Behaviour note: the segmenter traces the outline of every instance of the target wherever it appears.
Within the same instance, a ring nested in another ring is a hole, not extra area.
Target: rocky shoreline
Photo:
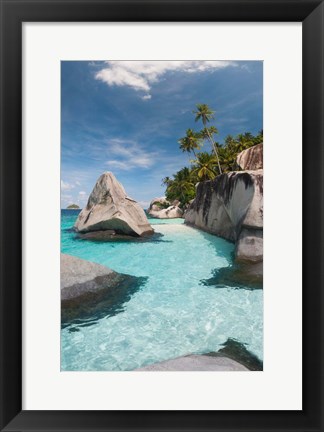
[[[145,283],[146,279],[118,273],[104,266],[66,254],[61,254],[61,324],[64,329],[68,324],[73,331],[73,325],[85,320],[89,322],[119,313],[123,306],[138,289]],[[136,371],[238,371],[262,370],[262,363],[247,351],[242,344],[229,339],[219,351],[202,354],[190,354],[156,363],[136,369]]]
[[[196,187],[196,196],[184,212],[180,207],[180,202],[169,202],[163,197],[153,199],[147,214],[159,219],[184,218],[186,224],[226,239],[235,243],[235,258],[233,266],[219,269],[209,279],[202,281],[204,285],[246,287],[247,284],[252,289],[262,289],[263,269],[263,180],[262,157],[263,148],[261,144],[238,154],[237,161],[242,170],[222,174],[211,180],[198,183]],[[94,320],[117,313],[130,298],[143,284],[146,279],[117,273],[107,267],[61,253],[61,319],[63,327],[81,320]],[[79,213],[74,229],[80,239],[98,241],[130,241],[136,238],[144,238],[152,235],[154,231],[143,210],[136,201],[128,197],[123,187],[109,171],[100,176],[90,195],[86,207]],[[242,362],[223,349],[215,353],[199,354],[190,354],[137,369],[139,371],[226,371],[262,370],[262,366],[248,356]]]
[[[199,183],[196,188],[196,197],[189,206],[184,215],[185,223],[189,225],[226,239],[235,244],[235,257],[233,266],[217,270],[215,276],[204,282],[208,285],[222,286],[239,286],[248,284],[252,289],[262,288],[263,282],[263,144],[259,144],[240,153],[237,157],[237,162],[243,171],[236,171],[222,174],[212,180]]]
[[[198,184],[196,190],[196,196],[185,213],[184,217],[186,223],[226,239],[235,243],[235,260],[254,263],[263,261],[263,178],[262,159],[263,145],[259,144],[239,154],[237,160],[245,171],[237,171],[221,174],[213,180],[206,181]]]

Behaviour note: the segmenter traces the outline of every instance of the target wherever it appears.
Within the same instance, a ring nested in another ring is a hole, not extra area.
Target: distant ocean
[[[78,239],[72,229],[80,210],[61,210],[61,252],[104,265],[118,272],[145,278],[139,286],[134,287],[125,299],[119,299],[118,307],[88,321],[73,323],[61,329],[61,370],[132,370],[148,364],[192,353],[204,353],[218,350],[231,338],[246,346],[245,348],[262,360],[263,356],[263,289],[252,290],[247,287],[233,287],[205,285],[203,281],[212,277],[217,269],[230,266],[235,245],[220,238],[187,226],[182,219],[161,220],[149,218],[156,234],[146,240],[123,241],[111,243],[89,241]]]

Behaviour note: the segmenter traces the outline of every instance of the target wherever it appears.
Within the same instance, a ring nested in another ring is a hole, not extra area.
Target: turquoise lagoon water
[[[219,350],[228,339],[233,339],[245,345],[248,350],[259,358],[263,359],[263,291],[229,287],[204,286],[201,281],[212,276],[215,269],[231,265],[234,246],[230,242],[184,225],[182,219],[165,220],[149,219],[156,233],[151,239],[144,241],[110,243],[89,241],[77,239],[71,229],[79,212],[62,210],[62,252],[105,265],[118,272],[147,278],[116,311],[87,323],[72,324],[61,329],[61,370],[110,371],[131,370],[156,362],[191,353],[204,353]]]

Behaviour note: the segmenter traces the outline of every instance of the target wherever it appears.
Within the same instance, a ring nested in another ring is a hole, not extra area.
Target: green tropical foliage
[[[158,201],[154,202],[153,205],[154,205],[161,209],[165,209],[169,207],[170,203],[169,205],[169,202],[162,203]]]
[[[179,139],[178,143],[180,144],[180,148],[183,152],[194,153],[195,157],[197,157],[195,150],[197,150],[201,148],[202,144],[202,138],[200,134],[195,132],[191,129],[187,129],[185,137]]]
[[[166,188],[166,196],[169,201],[176,199],[180,201],[182,208],[195,197],[195,186],[197,182],[211,180],[220,174],[241,169],[236,163],[237,155],[244,150],[263,142],[263,133],[262,129],[256,136],[249,132],[243,133],[236,136],[229,135],[225,138],[224,143],[215,142],[214,137],[218,132],[217,128],[213,125],[207,126],[207,123],[214,119],[214,112],[205,104],[196,104],[197,111],[193,111],[196,121],[202,121],[204,128],[198,132],[187,128],[186,135],[178,140],[179,147],[184,152],[193,153],[195,159],[190,161],[191,167],[185,167],[180,170],[171,177],[166,177],[162,179],[162,183]],[[213,152],[199,151],[203,146],[205,141],[209,141],[212,146]]]
[[[162,180],[162,184],[160,185],[168,187],[171,184],[172,180],[169,176],[164,177]]]
[[[217,160],[219,171],[221,174],[222,172],[221,167],[217,150],[214,139],[213,138],[213,134],[218,132],[216,128],[212,127],[208,128],[206,125],[210,120],[214,119],[214,111],[211,110],[207,104],[198,104],[196,105],[197,111],[192,112],[195,114],[195,120],[196,122],[200,120],[201,120],[204,126],[204,128],[201,132],[202,137],[208,138],[211,143],[213,149]]]
[[[192,171],[192,175],[197,175],[199,181],[203,181],[210,180],[216,177],[217,173],[216,164],[217,162],[214,155],[207,152],[198,153],[197,159],[194,163]]]
[[[196,105],[197,111],[193,111],[193,112],[195,115],[195,121],[197,121],[201,120],[204,126],[213,119],[214,119],[214,115],[215,111],[212,111],[207,104],[198,104]]]
[[[240,167],[236,164],[237,155],[241,152],[255,145],[259,144],[263,142],[263,131],[261,131],[255,136],[250,133],[239,134],[235,138],[230,135],[227,136],[223,145],[216,143],[218,149],[222,171],[225,172],[240,170]]]
[[[209,139],[209,137],[212,137],[213,140],[213,135],[218,133],[218,129],[214,126],[209,126],[211,127],[204,127],[199,133],[202,139]]]
[[[169,182],[166,191],[166,197],[170,202],[176,199],[180,200],[181,206],[183,206],[192,199],[194,198],[195,194],[195,187],[194,178],[192,175],[191,170],[187,167],[185,167],[173,175],[173,179]]]

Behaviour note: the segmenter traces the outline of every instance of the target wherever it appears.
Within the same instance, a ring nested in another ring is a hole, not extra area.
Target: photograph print
[[[263,62],[226,60],[146,61],[99,60],[95,61],[61,61],[61,365],[61,371],[263,371]]]

